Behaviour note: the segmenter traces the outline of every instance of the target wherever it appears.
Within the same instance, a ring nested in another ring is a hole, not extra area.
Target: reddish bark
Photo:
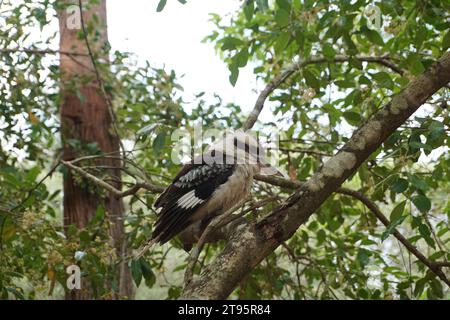
[[[77,157],[77,151],[68,144],[69,139],[78,140],[82,143],[96,143],[98,148],[105,153],[115,152],[119,154],[120,149],[119,138],[113,131],[111,113],[108,106],[107,98],[102,90],[95,71],[95,67],[89,55],[81,55],[71,56],[63,54],[60,61],[62,98],[61,105],[61,130],[63,145],[63,160],[71,160]],[[72,224],[79,228],[84,228],[94,215],[99,204],[103,204],[110,223],[110,235],[118,256],[123,256],[126,252],[126,242],[123,221],[124,206],[122,201],[109,194],[103,196],[90,192],[86,186],[79,185],[74,179],[73,173],[69,172],[64,176],[64,223],[66,227]],[[99,18],[100,26],[98,26],[99,36],[95,41],[89,37],[89,46],[94,55],[99,54],[103,45],[108,42],[106,22],[106,0],[101,0],[99,4],[86,6],[83,15],[83,20],[86,26],[94,14]],[[62,10],[59,15],[60,33],[60,50],[66,52],[89,53],[85,39],[76,36],[84,29],[68,29],[66,24],[67,20],[67,10]],[[118,271],[119,293],[112,298],[126,296],[131,297],[133,292],[130,270],[125,262]],[[84,280],[84,290],[74,290],[65,297],[71,299],[88,299],[92,297],[88,284]],[[108,181],[117,189],[121,190],[121,174],[120,169],[108,169],[107,175],[114,182]],[[120,167],[122,162],[112,159],[98,159],[96,165]],[[89,77],[90,81],[81,85],[77,84],[75,91],[70,82],[80,77]],[[100,58],[107,60],[107,53]]]

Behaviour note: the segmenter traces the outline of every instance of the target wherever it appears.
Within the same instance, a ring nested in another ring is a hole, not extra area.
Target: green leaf
[[[153,142],[152,147],[155,152],[155,153],[159,154],[164,147],[165,143],[166,136],[166,132],[165,131],[161,131],[160,134],[159,132]]]
[[[40,168],[37,166],[32,168],[27,172],[27,180],[31,181],[31,182],[35,181],[35,180],[40,172]]]
[[[434,248],[435,248],[435,243],[433,239],[431,237],[431,232],[426,224],[420,224],[418,229],[420,234],[422,237],[427,243],[429,245]]]
[[[303,75],[305,79],[306,84],[311,87],[315,89],[317,92],[320,88],[320,83],[316,76],[315,76],[313,72],[312,72],[308,69],[304,69],[303,71]]]
[[[429,127],[429,131],[428,138],[430,141],[434,141],[440,139],[438,138],[442,137],[445,132],[445,128],[443,123],[438,121],[435,121],[433,120]]]
[[[403,201],[396,206],[395,206],[390,215],[390,222],[397,221],[402,217],[406,203],[406,199],[405,201]]]
[[[177,1],[184,5],[185,4],[188,2],[185,0],[179,0]]]
[[[105,215],[105,210],[103,206],[104,205],[99,204],[97,207],[94,217],[89,221],[89,226],[93,226],[98,223],[99,223],[104,219]]]
[[[361,123],[361,118],[360,114],[351,111],[347,111],[342,113],[347,122],[350,124],[355,126]]]
[[[287,46],[290,40],[290,33],[286,32],[282,32],[278,37],[274,45],[274,49],[276,54],[279,54],[283,52],[283,51]]]
[[[392,184],[390,188],[393,192],[400,193],[404,192],[408,187],[409,184],[407,180],[400,178],[396,181],[396,182]]]
[[[410,143],[409,141],[409,146],[413,148],[419,149],[423,149],[428,151],[432,151],[434,149],[431,146],[417,141],[411,141]]]
[[[380,46],[384,46],[384,43],[382,38],[378,32],[374,30],[370,29],[366,29],[365,32],[364,32],[369,41],[375,44]]]
[[[326,234],[324,230],[322,229],[320,229],[317,233],[317,238],[318,244],[320,244],[324,242],[326,238]]]
[[[439,259],[446,255],[446,252],[444,251],[438,251],[429,256],[429,260],[434,261],[438,260]]]
[[[275,15],[275,20],[277,24],[281,27],[285,27],[285,26],[289,25],[290,21],[290,17],[289,12],[281,8],[282,9],[277,10],[276,14]]]
[[[256,0],[257,5],[258,9],[262,11],[266,11],[269,7],[268,2],[268,0]]]
[[[428,212],[431,208],[431,203],[429,199],[426,196],[422,195],[417,195],[411,198],[413,203],[417,208],[420,211],[424,213]]]
[[[360,70],[363,70],[363,65],[362,61],[359,60],[353,57],[349,60],[349,64],[353,67]]]
[[[239,75],[239,71],[238,67],[234,64],[229,66],[230,73],[229,80],[233,87],[236,83]]]
[[[276,0],[276,2],[279,8],[281,8],[289,12],[291,9],[291,5],[289,0]]]
[[[244,14],[247,20],[247,21],[251,21],[252,18],[254,13],[254,1],[252,0],[247,0],[245,5],[244,8]]]
[[[420,56],[416,53],[410,53],[405,61],[409,70],[414,75],[422,74],[425,69],[420,59]]]
[[[160,0],[159,4],[158,2],[157,10],[155,11],[160,12],[161,12],[164,8],[167,2],[167,0]]]
[[[80,241],[81,244],[86,246],[87,245],[90,243],[91,239],[91,238],[88,231],[84,230],[82,231],[81,231],[79,235]]]
[[[351,38],[349,34],[344,33],[343,38],[343,39],[345,43],[348,48],[349,53],[354,54],[356,54],[358,52],[357,48],[355,44]]]
[[[131,271],[133,279],[137,287],[139,286],[142,280],[142,275],[141,264],[139,260],[132,260],[131,263]]]
[[[363,75],[361,75],[358,80],[359,84],[364,84],[370,86],[372,85],[372,81],[370,79]]]
[[[424,289],[424,287],[428,280],[427,277],[425,277],[418,280],[415,285],[414,291],[414,295],[415,297],[419,297],[422,293]]]
[[[159,124],[151,124],[146,126],[145,126],[137,131],[136,134],[138,136],[143,136],[147,135],[152,132],[161,125]]]
[[[299,30],[298,29],[295,33],[295,40],[299,47],[300,51],[303,51],[305,41],[305,37],[303,32]]]
[[[236,49],[236,47],[241,45],[245,43],[241,40],[237,38],[233,37],[227,37],[222,40],[222,46],[221,48],[223,51],[228,50],[232,50]]]
[[[405,220],[406,216],[402,216],[396,220],[391,222],[381,236],[381,240],[384,241],[388,236],[394,232],[396,227],[399,225]]]
[[[427,191],[429,188],[427,183],[423,180],[414,175],[409,175],[408,178],[412,185],[419,189],[423,191]]]
[[[426,38],[427,32],[426,28],[423,26],[418,25],[417,27],[414,43],[417,48],[420,48]]]
[[[446,34],[445,34],[443,38],[442,45],[443,50],[445,50],[449,48],[450,46],[450,30],[448,30]]]
[[[5,216],[0,215],[0,226],[2,226],[2,231],[1,235],[0,240],[3,243],[7,242],[8,240],[12,238],[17,234],[17,230],[13,222]]]
[[[235,55],[235,58],[234,56],[236,66],[240,68],[243,67],[245,67],[248,61],[248,49],[246,48],[244,48]]]
[[[414,229],[418,228],[421,223],[421,222],[420,218],[412,216],[411,227]]]
[[[436,278],[432,278],[431,281],[430,286],[434,295],[435,295],[439,298],[443,298],[444,296],[442,285]]]
[[[368,250],[364,249],[359,249],[357,255],[357,259],[360,264],[362,269],[368,264],[370,260],[370,256],[371,254]]]
[[[372,77],[379,85],[379,86],[392,89],[394,87],[394,83],[391,78],[391,77],[388,73],[384,72],[379,72],[377,73],[372,75]]]
[[[72,237],[73,237],[77,234],[78,230],[76,226],[74,224],[70,224],[68,228],[67,229],[67,234],[69,238]]]
[[[141,270],[145,283],[148,287],[152,287],[155,283],[156,281],[156,277],[149,263],[142,258],[140,258]]]
[[[325,57],[329,59],[333,59],[335,57],[336,53],[334,49],[331,44],[325,43],[322,49],[322,51]]]

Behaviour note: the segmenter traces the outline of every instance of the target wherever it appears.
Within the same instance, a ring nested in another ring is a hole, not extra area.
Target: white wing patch
[[[205,201],[195,196],[195,190],[192,190],[178,199],[177,204],[179,206],[185,209],[187,209],[195,207],[195,206],[204,202]]]

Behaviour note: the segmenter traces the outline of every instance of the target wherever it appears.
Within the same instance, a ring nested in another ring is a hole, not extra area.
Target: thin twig
[[[267,148],[267,150],[277,150],[285,152],[301,153],[323,157],[330,157],[333,155],[331,154],[313,150],[298,148],[286,148],[280,147],[278,148]]]
[[[141,189],[145,189],[151,192],[155,193],[159,193],[164,191],[164,187],[148,183],[142,182],[138,182],[132,187],[124,191],[120,191],[110,184],[100,179],[68,161],[61,160],[60,162],[69,168],[73,170],[94,183],[98,186],[110,192],[117,198],[121,198],[129,195],[133,195]]]
[[[403,76],[403,71],[393,63],[387,55],[381,56],[369,56],[359,55],[353,56],[337,55],[332,59],[328,59],[324,57],[320,56],[310,58],[310,59],[294,63],[290,65],[270,82],[263,90],[258,97],[253,110],[248,117],[243,127],[244,130],[246,131],[252,128],[256,122],[263,108],[265,101],[269,95],[285,81],[290,76],[308,65],[315,64],[334,62],[334,63],[347,62],[353,59],[365,62],[371,62],[379,64],[389,68]]]
[[[21,48],[0,48],[0,53],[27,53],[40,55],[49,54],[58,54],[72,56],[88,56],[88,53],[73,52],[57,50],[47,49],[41,49]]]
[[[393,233],[394,237],[398,239],[406,248],[406,249],[413,254],[446,284],[450,287],[450,281],[442,271],[440,266],[434,262],[431,261],[427,258],[410,242],[399,232],[395,229]],[[356,191],[345,188],[339,188],[336,192],[343,194],[348,195],[357,199],[363,203],[366,207],[370,209],[377,219],[381,221],[384,226],[388,227],[390,223],[389,219],[383,214],[376,204],[367,197],[361,193]]]

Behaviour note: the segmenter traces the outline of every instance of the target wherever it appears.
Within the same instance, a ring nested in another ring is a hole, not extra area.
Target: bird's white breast
[[[207,205],[207,211],[210,213],[221,211],[220,213],[223,213],[239,203],[242,200],[250,193],[254,175],[256,171],[256,166],[248,164],[237,164],[234,173],[229,177],[228,181],[220,186],[213,194]]]

